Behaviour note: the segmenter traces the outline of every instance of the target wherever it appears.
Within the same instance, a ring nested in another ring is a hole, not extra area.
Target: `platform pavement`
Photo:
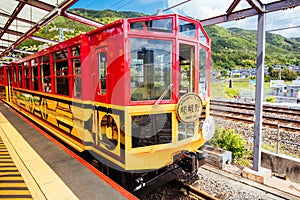
[[[20,172],[33,198],[41,200],[44,199],[57,199],[59,195],[59,199],[70,199],[74,200],[78,199],[75,195],[57,175],[41,158],[31,147],[17,131],[8,121],[3,115],[4,114],[0,113],[0,135],[4,142],[16,166]]]
[[[267,169],[261,167],[261,172],[257,172],[249,168],[245,168],[245,167],[242,168],[235,165],[229,164],[227,164],[224,169],[224,171],[241,176],[254,181],[261,185],[257,186],[259,187],[268,186],[266,187],[272,188],[282,194],[281,192],[286,193],[286,197],[288,197],[288,193],[289,194],[293,196],[289,197],[291,199],[300,199],[300,184],[288,180],[284,180],[273,176],[271,175],[271,171]],[[249,184],[253,184],[249,181],[243,180]],[[263,177],[263,181],[259,180]],[[268,172],[265,171],[270,171]]]
[[[26,180],[25,182],[32,195],[33,199],[48,199],[52,200],[63,199],[84,199],[109,200],[138,199],[118,185],[100,172],[96,170],[91,169],[85,161],[75,158],[65,150],[55,144],[42,134],[35,128],[22,119],[8,107],[0,102],[0,135],[13,159],[22,176]]]

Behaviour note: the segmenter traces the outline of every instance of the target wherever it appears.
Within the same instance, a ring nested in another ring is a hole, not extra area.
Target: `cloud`
[[[227,10],[230,6],[233,1],[234,0],[216,0],[204,1],[196,0],[192,0],[188,2],[172,9],[172,12],[184,14],[188,16],[189,16],[200,19],[204,19],[223,14],[225,14]],[[168,8],[181,3],[185,1],[186,0],[167,0],[168,4]],[[247,2],[241,1],[242,2],[238,4],[237,9],[250,7],[249,6]]]
[[[225,14],[227,10],[230,6],[233,0],[214,0],[204,1],[196,0],[192,0],[188,2],[172,9],[171,12],[180,14],[192,17],[201,20]],[[300,6],[295,8],[276,12],[268,13],[266,19],[266,30],[270,30],[282,28],[288,28],[285,30],[273,32],[279,34],[280,34],[286,37],[300,37],[300,28],[290,28],[300,26]],[[256,30],[257,28],[257,16],[247,18],[245,19],[219,24],[227,28],[232,27],[236,27],[240,28]],[[234,11],[237,10],[248,8],[251,6],[245,1],[241,1],[238,5]],[[168,7],[174,6],[186,0],[167,0]],[[264,3],[274,2],[276,0],[264,0]]]

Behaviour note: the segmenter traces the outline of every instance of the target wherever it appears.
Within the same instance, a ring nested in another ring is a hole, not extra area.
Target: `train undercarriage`
[[[121,170],[118,170],[114,167],[108,167],[113,165],[112,163],[108,163],[103,160],[98,158],[97,160],[88,152],[83,152],[83,157],[95,167],[103,173],[114,180],[116,182],[129,191],[137,195],[146,195],[144,194],[155,190],[160,187],[174,180],[179,181],[183,183],[189,183],[194,181],[198,179],[197,173],[199,167],[205,163],[205,159],[201,152],[190,152],[186,151],[181,153],[173,163],[162,168],[161,169],[148,171],[138,172],[134,171],[130,172]]]

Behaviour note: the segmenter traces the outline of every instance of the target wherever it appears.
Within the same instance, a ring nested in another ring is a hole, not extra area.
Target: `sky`
[[[109,9],[119,11],[135,11],[151,15],[156,13],[159,8],[163,10],[186,1],[187,2],[169,10],[164,13],[176,13],[202,20],[215,16],[225,14],[227,10],[233,1],[234,0],[189,0],[191,1],[183,0],[79,0],[70,8],[83,8],[97,10]],[[295,8],[266,14],[266,30],[270,32],[282,35],[286,37],[300,37],[300,6]],[[221,24],[220,25],[227,28],[231,27],[235,27],[255,30],[257,27],[257,16],[253,17]],[[246,0],[241,0],[236,9],[242,9],[250,7]],[[260,0],[264,3],[267,3],[276,1],[278,0]],[[279,31],[277,29],[285,29]]]

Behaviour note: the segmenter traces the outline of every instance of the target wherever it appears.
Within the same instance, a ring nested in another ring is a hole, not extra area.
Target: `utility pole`
[[[265,48],[265,43],[266,37],[265,26],[266,12],[262,12],[258,14],[257,39],[257,54],[256,79],[255,102],[255,111],[254,134],[254,151],[253,166],[253,170],[257,171],[257,173],[260,169],[261,163],[261,151],[262,129],[262,123],[263,101],[263,97],[264,91],[263,93],[264,83],[264,70]]]

